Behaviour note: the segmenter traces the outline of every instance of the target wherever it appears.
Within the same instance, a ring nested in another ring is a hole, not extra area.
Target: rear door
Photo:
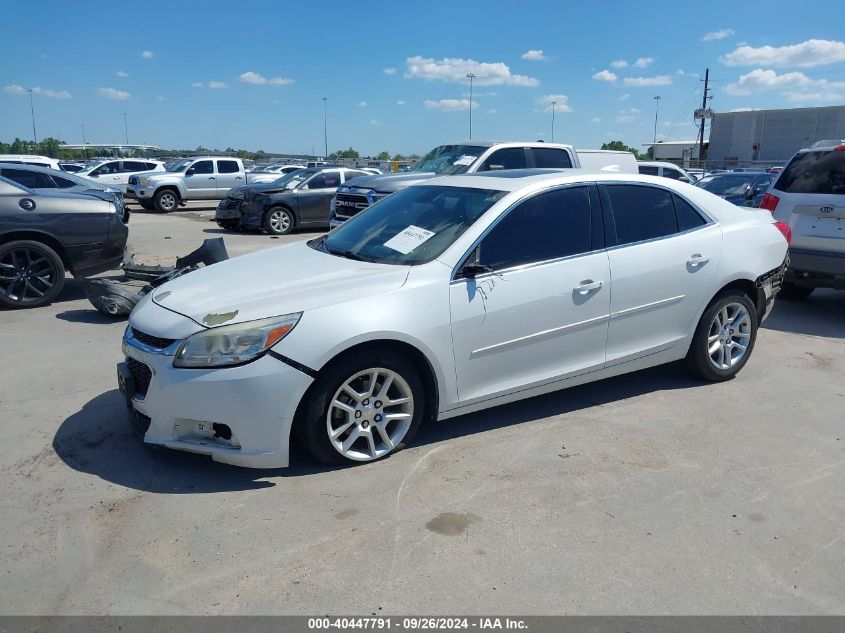
[[[297,190],[297,199],[300,224],[328,225],[330,214],[330,202],[341,182],[341,175],[339,170],[327,170],[316,174],[312,177]]]
[[[710,296],[719,262],[722,242],[722,229],[681,197],[662,187],[640,184],[610,184],[600,186],[605,217],[612,288],[606,362],[610,366],[670,348],[690,333]]]
[[[225,195],[227,191],[237,186],[244,184],[244,175],[238,162],[234,160],[217,159],[217,181],[218,193],[221,197]]]
[[[214,161],[210,159],[196,161],[186,170],[185,181],[186,188],[190,199],[213,199],[217,197],[216,173],[214,167]]]
[[[771,193],[779,199],[773,214],[776,219],[790,225],[793,232],[791,249],[845,253],[845,151],[836,149],[804,152],[797,154],[782,172],[774,185]]]

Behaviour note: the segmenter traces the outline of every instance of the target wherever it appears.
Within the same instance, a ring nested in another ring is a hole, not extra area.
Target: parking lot
[[[752,360],[735,380],[717,385],[694,381],[677,365],[655,368],[423,427],[408,449],[386,460],[357,467],[332,469],[318,465],[294,447],[291,468],[269,472],[218,465],[205,457],[146,448],[130,429],[114,375],[125,321],[112,321],[92,310],[77,280],[69,280],[60,299],[45,309],[0,312],[3,379],[0,383],[0,418],[6,441],[0,445],[0,465],[5,479],[0,537],[4,612],[23,614],[316,614],[320,613],[683,614],[845,614],[845,293],[819,290],[803,303],[780,301],[760,332]],[[224,236],[231,257],[308,237],[304,232],[274,239],[264,234],[223,234],[212,221],[208,205],[193,204],[170,216],[135,212],[130,223],[130,250],[146,261],[171,262],[209,237]]]

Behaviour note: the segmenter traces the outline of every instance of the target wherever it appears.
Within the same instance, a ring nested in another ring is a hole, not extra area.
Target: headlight
[[[336,197],[332,197],[331,201],[330,202],[330,213],[334,213],[336,209]]]
[[[253,360],[261,355],[283,338],[295,327],[302,313],[295,313],[276,317],[227,326],[216,327],[194,334],[184,341],[176,353],[173,363],[173,367],[190,368],[205,368],[222,367],[240,364]]]
[[[140,185],[142,186],[146,186],[149,182],[149,177],[140,177],[139,180]]]

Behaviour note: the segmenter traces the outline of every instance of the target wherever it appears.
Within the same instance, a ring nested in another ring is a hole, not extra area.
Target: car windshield
[[[839,150],[827,150],[825,151],[814,151],[797,154],[783,171],[775,185],[775,189],[790,193],[833,194],[845,194],[845,151]]]
[[[310,243],[314,247],[331,254],[352,259],[396,265],[415,265],[428,262],[436,258],[452,244],[486,211],[508,193],[503,191],[469,188],[426,185],[409,187],[385,198],[349,220],[325,237]]]
[[[287,188],[292,189],[314,172],[307,172],[301,169],[286,174],[275,180],[271,184],[275,186],[287,187]]]
[[[169,172],[182,172],[194,161],[187,159],[179,160],[169,163],[165,165],[165,170]]]
[[[442,175],[453,175],[465,173],[469,167],[487,148],[479,146],[461,145],[444,145],[436,148],[427,154],[412,171],[417,172],[432,172]]]
[[[696,185],[716,195],[743,195],[751,182],[753,176],[740,175],[732,176],[720,176],[706,177],[696,183]]]

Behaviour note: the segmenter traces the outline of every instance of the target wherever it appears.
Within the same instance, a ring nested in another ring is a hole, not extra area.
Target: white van
[[[580,164],[581,169],[592,172],[638,174],[637,160],[632,153],[623,151],[586,149],[577,149],[576,151]]]
[[[24,155],[0,154],[0,163],[4,163],[23,164],[27,165],[54,169],[59,171],[63,171],[58,160],[44,156],[32,155]]]
[[[694,183],[697,179],[676,165],[668,162],[654,161],[639,161],[637,163],[640,174],[666,177],[688,183]]]

